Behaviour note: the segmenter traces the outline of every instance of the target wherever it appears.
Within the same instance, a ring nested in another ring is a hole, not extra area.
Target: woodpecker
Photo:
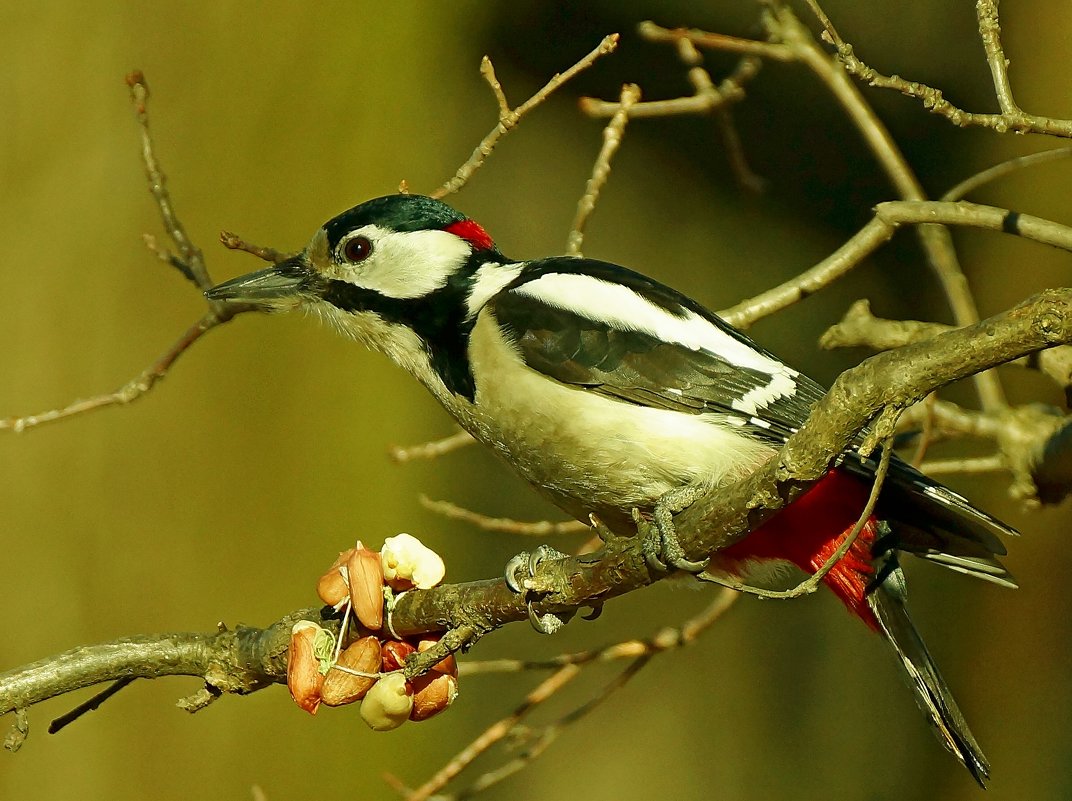
[[[660,519],[697,493],[744,478],[765,462],[804,421],[825,390],[693,300],[635,271],[597,260],[562,256],[521,261],[506,258],[482,226],[440,201],[419,195],[401,194],[371,199],[325,222],[302,252],[269,268],[218,285],[205,293],[211,300],[255,303],[269,310],[309,309],[354,340],[385,354],[424,385],[467,432],[495,452],[548,499],[582,522],[596,514],[614,533],[635,534],[633,510]],[[941,741],[983,786],[990,767],[906,611],[904,578],[896,557],[903,551],[1003,586],[1016,586],[996,557],[1007,553],[998,537],[1016,532],[894,456],[876,510],[845,557],[825,576],[824,582],[856,617],[891,643],[904,676]],[[671,566],[760,586],[785,567],[815,574],[853,528],[865,505],[877,462],[850,449],[812,489],[742,539],[695,565],[684,559],[671,531],[663,531],[662,558]]]

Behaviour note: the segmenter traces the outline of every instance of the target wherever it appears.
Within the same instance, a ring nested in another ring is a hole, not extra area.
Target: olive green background
[[[0,415],[33,413],[118,386],[154,359],[203,309],[197,293],[142,248],[140,234],[161,230],[145,186],[123,75],[136,66],[147,73],[158,149],[181,215],[218,280],[257,268],[257,261],[214,244],[221,227],[282,249],[297,249],[329,216],[407,181],[414,191],[430,191],[450,174],[494,123],[495,107],[476,70],[488,52],[515,104],[614,30],[623,32],[622,49],[523,123],[454,202],[489,228],[506,254],[519,258],[560,252],[600,138],[600,125],[575,111],[577,91],[613,96],[623,80],[639,81],[650,99],[690,91],[672,49],[641,43],[632,31],[640,18],[755,35],[753,3],[625,3],[49,3],[0,10]],[[442,551],[454,581],[489,577],[528,543],[445,522],[416,506],[421,491],[492,514],[534,519],[555,515],[490,457],[474,449],[431,463],[392,466],[386,448],[448,434],[452,425],[424,391],[394,367],[302,317],[245,316],[198,344],[155,391],[139,403],[0,438],[0,601],[4,614],[0,670],[78,646],[134,633],[212,629],[216,622],[262,624],[312,601],[315,576],[356,536],[375,543],[400,530],[415,533]],[[487,798],[963,799],[980,797],[969,777],[933,740],[884,647],[825,595],[783,605],[745,599],[694,647],[661,657],[607,704],[562,735],[536,766],[487,794]],[[586,253],[647,271],[719,309],[814,264],[867,219],[871,205],[892,195],[851,127],[811,76],[793,66],[769,65],[737,114],[747,152],[768,190],[757,198],[735,188],[713,120],[636,121],[631,127],[585,244]],[[523,697],[539,675],[468,679],[451,714],[386,735],[369,733],[353,708],[307,717],[278,689],[221,701],[193,717],[173,705],[199,685],[187,678],[138,683],[56,737],[45,734],[47,723],[83,698],[70,696],[31,709],[31,737],[18,755],[0,754],[0,799],[249,799],[255,784],[272,800],[390,798],[384,771],[415,785]],[[1006,495],[1003,477],[956,480],[957,487],[1024,530],[1007,561],[1024,588],[1005,592],[926,565],[910,569],[915,614],[994,767],[991,799],[1062,798],[1072,795],[1068,514],[1063,508],[1025,515]],[[970,3],[842,1],[827,6],[845,36],[877,67],[938,84],[954,102],[989,112],[994,106]],[[754,328],[755,337],[825,382],[864,354],[817,352],[815,337],[857,297],[871,297],[878,314],[948,320],[948,313],[908,233],[842,284]],[[1070,117],[1072,6],[1063,0],[1003,5],[1005,38],[1021,103],[1037,112]],[[1005,157],[1058,143],[953,128],[900,96],[871,94],[930,191],[937,194],[966,175]],[[598,623],[576,622],[552,640],[518,625],[486,639],[471,656],[545,655],[653,632],[687,617],[711,597],[679,585],[653,588],[612,604]],[[983,310],[995,312],[1044,287],[1068,282],[1068,255],[994,234],[959,232],[955,235]],[[1067,222],[1069,166],[1061,163],[1004,179],[977,199]],[[1036,375],[1006,372],[1011,397],[1059,404],[1060,393]],[[550,711],[560,713],[614,674],[607,666]],[[715,75],[731,61],[713,56]]]

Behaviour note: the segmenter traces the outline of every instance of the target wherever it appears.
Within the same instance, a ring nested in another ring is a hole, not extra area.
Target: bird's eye
[[[367,237],[361,236],[356,236],[345,243],[343,253],[347,260],[354,262],[360,262],[368,258],[372,252],[372,243]]]

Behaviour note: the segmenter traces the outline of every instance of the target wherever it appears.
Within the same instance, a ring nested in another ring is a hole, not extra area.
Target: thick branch
[[[688,557],[696,560],[734,541],[820,478],[833,460],[879,412],[906,408],[941,386],[1053,345],[1072,342],[1072,289],[1047,290],[1013,309],[972,326],[947,332],[929,340],[875,356],[843,374],[798,433],[791,437],[779,455],[745,481],[716,490],[680,514],[675,521]],[[659,579],[646,568],[637,537],[610,541],[601,551],[542,565],[534,582],[549,589],[544,602],[536,607],[542,612],[567,612],[620,595]],[[464,585],[446,586],[403,596],[394,612],[393,624],[399,633],[419,632],[429,627],[466,624],[485,630],[504,623],[528,618],[524,602],[497,580]]]

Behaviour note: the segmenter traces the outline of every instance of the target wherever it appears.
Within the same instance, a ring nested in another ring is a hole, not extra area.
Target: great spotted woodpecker
[[[550,500],[581,521],[593,513],[617,533],[634,534],[633,509],[652,514],[683,488],[712,488],[744,477],[769,458],[802,423],[825,391],[693,300],[645,276],[615,264],[563,256],[515,262],[505,257],[482,227],[439,200],[402,193],[367,201],[325,223],[300,254],[259,272],[225,282],[206,293],[213,300],[251,302],[279,310],[302,307],[317,313],[345,334],[386,355],[420,381],[470,434],[493,450]],[[851,612],[892,644],[906,679],[941,740],[982,785],[990,768],[905,609],[904,578],[896,561],[900,550],[1002,585],[1016,586],[995,557],[1006,552],[996,535],[1016,532],[894,457],[877,512],[892,528],[870,519],[848,554],[823,579]],[[673,552],[671,533],[663,551],[671,564],[755,584],[785,565],[814,574],[853,527],[865,504],[876,463],[851,451],[810,491],[743,539],[711,555],[709,563],[694,566]]]

